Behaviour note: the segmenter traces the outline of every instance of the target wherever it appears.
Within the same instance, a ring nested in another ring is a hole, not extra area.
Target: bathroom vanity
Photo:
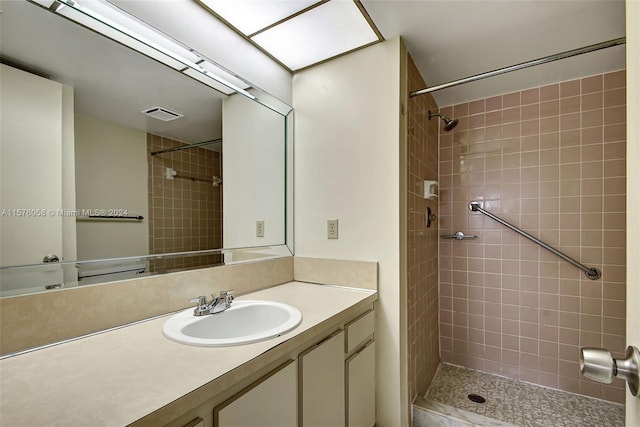
[[[2,397],[1,402],[2,423],[7,425],[194,426],[224,426],[251,423],[251,416],[258,416],[260,425],[266,425],[271,416],[272,425],[335,425],[370,426],[375,423],[375,376],[374,307],[377,291],[294,281],[237,297],[239,302],[244,299],[277,301],[294,306],[302,312],[302,323],[292,331],[275,338],[246,345],[225,347],[195,347],[174,342],[162,336],[162,327],[169,315],[5,359],[0,361]]]

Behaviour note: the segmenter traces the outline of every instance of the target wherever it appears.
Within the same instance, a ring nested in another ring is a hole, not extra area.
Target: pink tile
[[[624,70],[608,73],[604,75],[604,82],[603,86],[605,90],[609,89],[622,88],[626,86],[626,71]]]
[[[520,92],[514,92],[516,93],[512,93],[503,95],[503,108],[508,108],[518,106],[520,105]]]
[[[595,109],[601,109],[603,106],[603,92],[597,92],[596,93],[586,94],[581,96],[582,111],[587,111]]]
[[[454,106],[453,111],[453,117],[461,117],[468,116],[469,114],[469,104],[467,103],[462,103],[464,104],[459,104]]]
[[[540,118],[540,133],[545,134],[554,132],[558,132],[560,128],[560,119],[556,116],[551,117]]]
[[[560,101],[556,99],[557,100],[553,100],[540,103],[539,112],[539,117],[553,117],[558,115],[560,111]]]
[[[565,131],[577,129],[581,127],[580,117],[580,113],[576,112],[577,113],[562,114],[560,117],[560,130]]]
[[[521,108],[519,107],[512,107],[514,108],[510,108],[499,111],[502,113],[501,120],[503,124],[516,122],[520,121],[521,117]]]
[[[609,107],[604,109],[604,124],[607,125],[626,123],[626,110],[625,106],[617,106],[613,107]]]
[[[529,105],[521,107],[521,116],[522,120],[525,120],[536,119],[540,117],[540,111],[539,104],[535,104],[533,105]]]
[[[506,140],[513,138],[520,138],[520,122],[515,123],[507,124],[502,126],[502,137]],[[511,146],[519,148],[519,139],[517,140],[513,140],[513,142],[517,142],[517,146],[515,143]]]
[[[487,98],[485,101],[485,111],[492,111],[503,108],[502,107],[502,96],[495,96],[497,97]]]
[[[580,111],[581,101],[580,96],[574,96],[567,98],[562,98],[560,101],[560,114],[565,114],[576,113]]]
[[[531,338],[520,337],[520,348],[523,353],[528,353],[532,355],[537,355],[539,351],[539,340]],[[556,358],[557,356],[557,343],[556,345]]]
[[[469,114],[471,115],[481,113],[485,111],[485,101],[486,100],[483,99],[479,100],[473,101],[469,103]]]
[[[531,89],[525,90],[521,92],[521,103],[522,105],[533,104],[537,104],[540,100],[540,88],[535,88]]]
[[[532,135],[536,135],[540,133],[540,122],[537,118],[533,120],[523,121],[521,123],[521,135],[524,136]]]
[[[598,75],[590,77],[584,78],[581,81],[581,91],[583,94],[601,91],[603,90],[603,75]]]
[[[608,125],[605,123],[604,129],[604,133],[603,137],[605,142],[626,141],[626,124],[620,124]]]
[[[578,95],[580,94],[580,80],[574,80],[570,81],[564,82],[560,84],[560,97],[565,98]]]
[[[485,124],[485,114],[476,114],[469,117],[468,124],[469,129],[472,129],[484,128]],[[476,131],[473,135],[470,131],[469,135],[470,141],[475,142],[481,142],[484,137],[484,129],[480,132]]]
[[[546,101],[551,100],[558,99],[560,95],[560,84],[554,84],[546,86],[540,88],[540,101]]]
[[[603,111],[599,109],[595,109],[597,110],[583,111],[581,117],[581,127],[587,127],[602,126],[604,120],[603,115]]]
[[[603,101],[604,107],[608,107],[624,105],[626,104],[626,91],[623,87],[618,89],[616,89],[605,91],[603,95]]]
[[[567,146],[578,145],[582,142],[581,138],[581,134],[580,130],[574,129],[572,130],[564,130],[560,132],[560,146],[565,147]]]
[[[577,366],[580,345],[607,343],[614,348],[623,347],[625,302],[626,144],[624,72],[590,77],[458,105],[458,113],[470,114],[456,134],[440,135],[441,185],[440,228],[464,228],[479,236],[478,241],[463,246],[440,242],[440,321],[450,338],[441,339],[442,357],[515,377],[530,378],[536,382],[576,391],[580,388]],[[487,218],[468,214],[466,205],[471,198],[485,201],[485,207],[584,262],[602,268],[603,280],[596,283],[584,280],[581,272],[509,231]],[[601,388],[589,393],[615,396],[619,389],[612,386],[606,392]],[[417,290],[410,289],[410,302],[422,298]],[[475,352],[474,358],[465,353],[455,357],[454,350]],[[463,163],[454,160],[467,155]]]

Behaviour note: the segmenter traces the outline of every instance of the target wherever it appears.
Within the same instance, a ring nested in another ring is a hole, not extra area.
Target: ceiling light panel
[[[260,33],[250,39],[256,43],[293,71],[352,50],[373,42],[378,41],[378,37],[353,1],[347,1],[333,0],[295,17]]]
[[[199,0],[205,5],[215,12],[244,34],[249,36],[316,3],[319,0],[279,0],[275,1],[253,0]]]

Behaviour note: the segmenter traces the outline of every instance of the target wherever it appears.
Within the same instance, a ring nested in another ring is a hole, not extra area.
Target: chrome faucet
[[[194,311],[194,316],[201,316],[219,313],[224,311],[231,307],[231,304],[234,298],[233,295],[233,290],[226,290],[221,292],[219,297],[216,297],[213,293],[211,302],[208,302],[206,296],[200,296],[189,301],[189,302],[198,304]]]

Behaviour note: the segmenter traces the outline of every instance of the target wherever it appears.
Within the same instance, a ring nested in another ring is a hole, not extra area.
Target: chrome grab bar
[[[583,271],[588,279],[595,280],[601,278],[601,274],[600,269],[587,267],[554,248],[536,238],[522,230],[505,221],[482,208],[479,202],[473,200],[468,206],[470,211],[479,212],[487,216],[503,225],[544,248]]]
[[[471,239],[475,239],[478,237],[475,235],[465,235],[463,231],[458,231],[454,234],[442,235],[440,235],[441,238],[446,239],[467,240]]]

